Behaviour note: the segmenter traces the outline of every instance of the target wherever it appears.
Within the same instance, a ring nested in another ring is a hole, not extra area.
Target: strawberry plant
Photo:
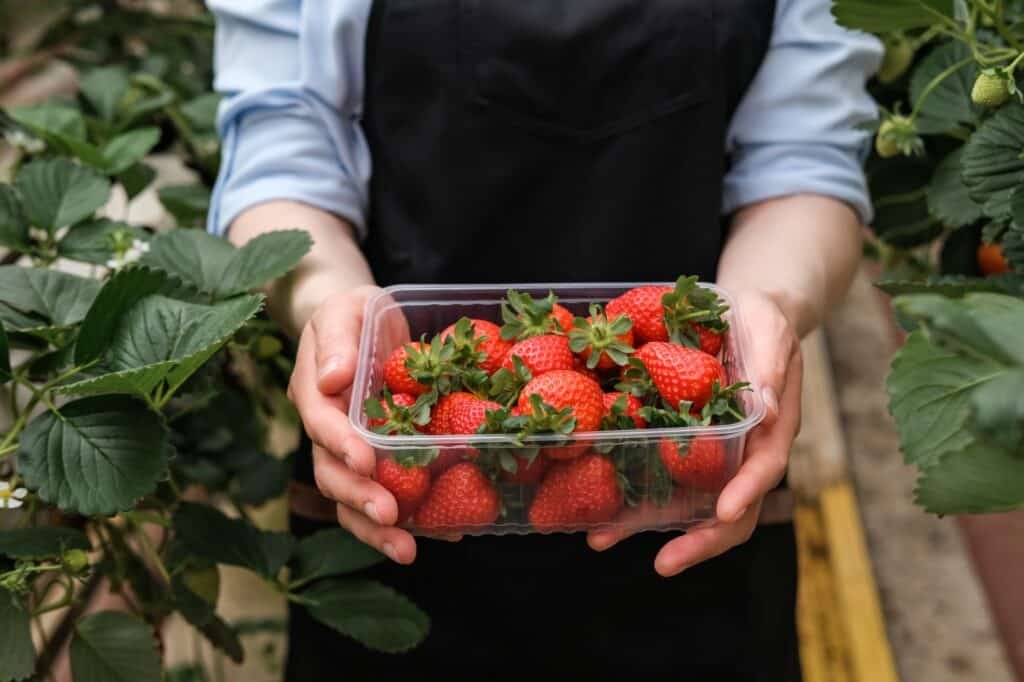
[[[879,286],[893,296],[897,319],[908,332],[906,343],[894,359],[887,386],[905,460],[920,470],[915,496],[924,509],[940,514],[1000,511],[1024,507],[1024,358],[1018,341],[1024,334],[1024,98],[1019,85],[1024,53],[1024,4],[1016,0],[834,0],[833,13],[842,25],[880,35],[887,54],[873,92],[883,109],[873,156],[867,166],[876,213],[869,253],[881,261],[886,272]]]
[[[218,152],[213,126],[216,97],[208,92],[210,24],[208,15],[162,16],[109,3],[71,3],[43,38],[43,45],[75,45],[60,52],[81,70],[75,97],[0,111],[0,128],[15,158],[0,174],[0,362],[0,387],[4,408],[0,437],[0,682],[47,676],[62,645],[69,640],[73,679],[157,682],[163,678],[158,626],[177,612],[224,655],[238,662],[244,657],[243,631],[216,614],[220,565],[243,567],[328,626],[375,649],[393,653],[415,646],[427,634],[428,618],[404,597],[375,582],[348,575],[384,559],[338,527],[301,539],[255,526],[249,510],[283,494],[291,473],[290,460],[269,454],[269,432],[297,423],[283,392],[291,366],[288,340],[262,312],[265,298],[254,290],[290,271],[311,246],[306,232],[295,230],[268,234],[240,248],[191,227],[202,224]],[[180,227],[160,232],[110,215],[105,207],[114,193],[133,198],[151,185],[156,175],[146,158],[153,149],[174,150],[198,173],[197,185],[162,188],[159,197]],[[120,594],[127,610],[91,612],[86,605],[98,589]],[[31,638],[33,622],[56,610],[64,621],[36,647]],[[187,57],[204,80],[202,85],[176,71]],[[206,51],[171,50],[191,43],[197,34]],[[99,11],[104,22],[80,14]],[[128,33],[136,47],[124,49]]]

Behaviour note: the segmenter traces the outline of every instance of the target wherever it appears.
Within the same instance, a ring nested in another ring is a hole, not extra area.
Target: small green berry
[[[971,94],[972,101],[976,104],[990,108],[998,108],[1008,100],[1010,94],[1007,82],[1008,78],[1004,73],[993,70],[987,70],[980,73],[973,86]]]
[[[886,41],[886,48],[882,62],[877,73],[878,80],[884,84],[889,84],[899,79],[909,68],[913,60],[915,52],[912,43],[902,36],[893,36]]]
[[[80,549],[72,549],[64,551],[61,557],[61,563],[64,569],[69,575],[76,576],[80,575],[86,571],[90,564],[88,554],[84,551]]]
[[[879,156],[883,158],[889,158],[894,157],[900,154],[900,148],[899,144],[893,135],[896,125],[890,120],[886,120],[881,125],[876,136],[875,143],[875,147]]]
[[[266,360],[274,357],[281,353],[283,346],[282,342],[277,337],[270,335],[261,335],[257,340],[254,350],[257,358]]]

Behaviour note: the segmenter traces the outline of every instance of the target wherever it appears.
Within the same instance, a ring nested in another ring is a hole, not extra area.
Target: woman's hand
[[[720,494],[716,510],[718,523],[692,530],[664,545],[655,558],[655,570],[664,577],[673,576],[696,564],[716,556],[748,540],[755,528],[764,496],[782,480],[786,470],[790,449],[800,424],[802,373],[802,360],[797,333],[778,304],[764,293],[737,293],[736,305],[743,317],[750,339],[746,361],[751,380],[759,387],[767,409],[765,420],[748,435],[743,466]],[[628,536],[632,532],[601,531],[589,533],[588,541],[593,550],[605,550]]]
[[[394,526],[398,516],[397,504],[392,494],[372,479],[376,465],[375,452],[353,429],[347,416],[366,301],[381,290],[374,286],[361,286],[346,292],[327,297],[311,316],[301,335],[295,366],[287,393],[297,407],[306,431],[313,444],[314,476],[321,494],[337,503],[337,516],[340,524],[365,543],[372,546],[398,563],[412,563],[417,548],[411,534]]]

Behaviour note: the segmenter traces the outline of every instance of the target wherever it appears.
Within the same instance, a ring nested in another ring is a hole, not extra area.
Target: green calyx
[[[738,382],[723,388],[716,380],[712,386],[712,395],[699,412],[693,413],[693,403],[689,401],[682,401],[677,405],[670,405],[663,400],[660,405],[649,405],[639,409],[639,414],[654,428],[664,428],[704,426],[734,423],[742,420],[745,416],[737,398],[737,393],[749,389],[749,382]]]
[[[372,427],[374,432],[386,435],[415,435],[420,432],[418,428],[426,425],[430,420],[432,407],[439,397],[435,391],[430,391],[418,397],[415,403],[409,407],[396,405],[390,392],[385,388],[382,395],[386,407],[380,404],[380,399],[372,396],[364,401],[364,411],[371,420],[385,420],[382,424]]]
[[[537,394],[529,395],[530,413],[511,416],[504,420],[503,427],[506,433],[514,433],[521,439],[533,434],[544,433],[567,435],[573,432],[576,426],[576,418],[571,407],[558,409],[544,402],[541,396]]]
[[[497,371],[490,377],[489,398],[506,406],[510,405],[516,401],[522,388],[533,378],[529,369],[518,355],[512,355],[513,370],[509,370],[503,367]]]
[[[612,361],[621,366],[627,363],[629,354],[634,353],[634,347],[619,340],[622,335],[628,333],[632,328],[632,322],[626,315],[619,315],[613,320],[609,320],[603,308],[597,304],[590,304],[590,320],[579,316],[574,319],[574,328],[568,333],[569,347],[575,353],[581,353],[589,348],[586,366],[593,370],[598,364],[602,354],[606,354]]]
[[[535,301],[530,294],[510,289],[506,294],[506,301],[502,303],[502,319],[504,323],[501,329],[501,337],[508,342],[553,333],[558,334],[567,332],[551,316],[557,298],[552,291],[544,298]]]
[[[901,154],[905,156],[920,156],[924,154],[924,143],[917,131],[914,117],[901,115],[897,112],[890,113],[883,110],[884,117],[880,125],[876,135],[875,145],[877,153],[883,158],[890,158]]]
[[[603,417],[601,423],[601,430],[626,430],[636,428],[636,423],[631,415],[627,415],[628,403],[628,399],[626,394],[622,394],[613,402],[608,414]]]
[[[415,468],[427,466],[439,455],[439,448],[416,448],[414,449],[402,449],[392,452],[391,456],[394,461],[405,468]]]
[[[487,339],[486,335],[476,336],[476,329],[471,319],[467,317],[462,317],[455,323],[453,333],[445,339],[451,339],[453,346],[452,362],[458,366],[465,367],[470,367],[478,365],[486,359],[486,353],[480,350],[481,344]]]
[[[411,377],[420,383],[430,387],[441,395],[446,395],[454,391],[464,389],[480,397],[487,396],[488,374],[477,366],[480,354],[474,349],[483,341],[482,337],[469,346],[463,338],[461,350],[456,337],[460,334],[458,329],[455,336],[450,335],[442,339],[438,334],[427,344],[425,336],[421,338],[421,344],[428,345],[426,351],[411,345],[405,345],[406,354],[405,366]],[[463,324],[462,334],[472,333],[472,325],[465,325],[461,319],[457,325]]]
[[[642,360],[636,357],[630,357],[622,374],[622,380],[615,385],[616,390],[625,393],[629,393],[642,400],[650,402],[657,399],[658,392]]]
[[[665,324],[671,341],[677,344],[700,349],[699,334],[693,325],[699,325],[717,333],[723,333],[728,330],[728,322],[722,317],[729,308],[713,290],[700,287],[696,276],[678,278],[673,291],[666,294],[662,297]]]

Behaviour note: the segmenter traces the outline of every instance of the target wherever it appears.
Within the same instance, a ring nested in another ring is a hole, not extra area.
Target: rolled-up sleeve
[[[866,223],[872,218],[872,208],[862,168],[871,138],[862,125],[875,119],[877,108],[866,89],[866,82],[879,65],[883,48],[876,38],[839,27],[830,13],[831,0],[779,0],[771,45],[760,70],[735,113],[726,142],[731,164],[724,183],[723,209],[727,214],[756,201],[793,194],[812,193],[835,197],[854,207]]]
[[[275,199],[299,200],[350,220],[361,235],[365,232],[370,155],[360,124],[363,93],[363,50],[370,0],[208,0],[217,20],[215,52],[216,88],[224,96],[218,116],[218,129],[222,139],[221,171],[214,189],[208,223],[210,233],[224,234],[235,217],[249,206]]]

